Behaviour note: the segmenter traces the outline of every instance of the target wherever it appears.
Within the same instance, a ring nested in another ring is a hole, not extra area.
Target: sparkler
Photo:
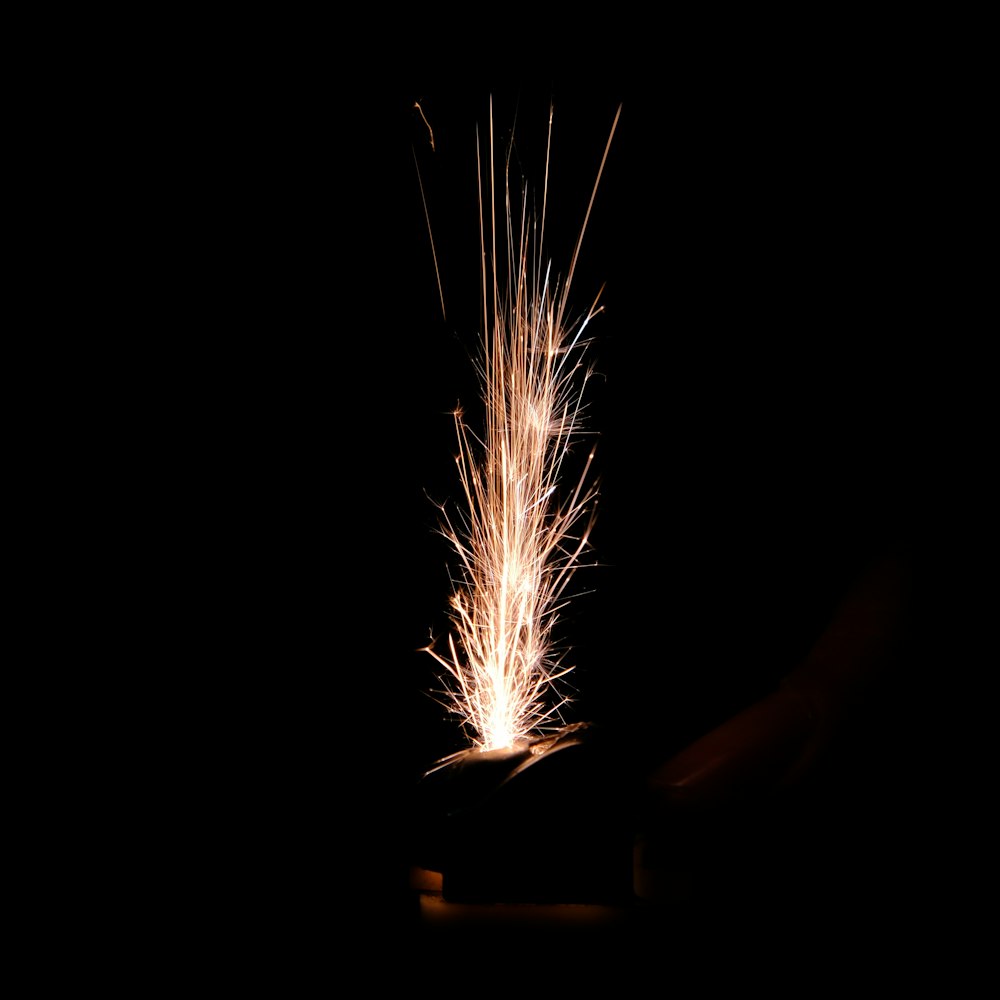
[[[442,531],[458,560],[449,614],[453,627],[445,654],[426,648],[445,670],[443,702],[461,721],[474,749],[482,752],[527,747],[530,740],[562,723],[561,710],[569,699],[560,683],[571,670],[556,642],[555,631],[571,579],[587,554],[598,490],[591,476],[593,450],[586,455],[581,473],[564,489],[570,454],[583,435],[584,393],[593,369],[585,363],[587,326],[602,310],[599,292],[588,310],[574,318],[569,313],[569,296],[582,243],[621,110],[615,116],[565,278],[554,275],[544,244],[553,112],[550,107],[541,215],[536,218],[528,209],[528,192],[522,188],[518,201],[511,190],[509,150],[505,160],[502,192],[505,210],[498,225],[492,109],[490,104],[488,205],[484,204],[482,151],[477,129],[477,155],[483,313],[482,354],[477,364],[486,415],[482,435],[472,432],[460,407],[453,413],[459,450],[456,461],[465,507],[453,515],[442,505]]]

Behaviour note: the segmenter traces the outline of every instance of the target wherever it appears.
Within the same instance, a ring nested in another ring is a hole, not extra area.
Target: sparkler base
[[[445,904],[618,905],[631,896],[632,840],[628,794],[612,764],[612,757],[593,728],[580,724],[510,751],[464,754],[424,779],[417,823],[426,834],[419,848],[418,879],[433,893],[435,880],[426,873],[439,872],[441,899]]]

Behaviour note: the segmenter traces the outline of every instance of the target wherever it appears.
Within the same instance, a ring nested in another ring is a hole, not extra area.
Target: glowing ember
[[[554,278],[543,254],[549,154],[540,221],[529,215],[525,191],[517,208],[506,176],[504,186],[506,220],[499,234],[494,209],[484,218],[482,167],[479,154],[484,346],[480,366],[486,426],[481,438],[469,429],[459,409],[455,414],[459,453],[456,459],[466,507],[453,517],[443,506],[443,530],[459,560],[450,614],[454,628],[446,655],[427,649],[446,670],[445,704],[460,718],[475,749],[486,751],[510,747],[562,721],[559,712],[568,699],[559,693],[557,682],[573,668],[564,666],[553,635],[568,584],[587,549],[596,491],[590,480],[592,452],[568,491],[562,488],[563,463],[580,436],[584,389],[592,371],[582,363],[588,342],[583,333],[600,308],[596,299],[586,313],[574,319],[567,317],[567,302],[582,241],[621,109],[615,118],[565,280]],[[492,105],[490,112],[489,206],[495,205]],[[506,282],[497,255],[498,238],[506,251]],[[550,110],[548,137],[551,148],[552,114]],[[488,277],[487,251],[493,268]]]

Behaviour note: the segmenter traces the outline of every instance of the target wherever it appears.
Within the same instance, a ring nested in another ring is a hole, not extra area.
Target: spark
[[[447,321],[445,306],[444,295],[439,268],[425,192],[415,148],[413,152],[415,166],[431,245],[431,249],[441,304],[442,312],[442,318]],[[432,153],[436,151],[435,146],[433,130],[419,102],[414,102],[414,107],[419,113],[429,133],[429,141]]]
[[[442,318],[447,322],[443,288],[440,273],[427,204],[422,178],[420,174],[419,166],[415,151],[413,153],[417,176],[429,234],[431,249],[437,281],[442,311]]]
[[[428,131],[430,148],[432,152],[435,152],[435,143],[433,130],[419,102],[414,102],[414,107],[419,113]]]
[[[587,225],[621,111],[615,115],[583,223],[564,280],[554,275],[543,246],[553,119],[550,107],[541,218],[530,214],[526,189],[517,200],[510,184],[510,151],[505,159],[503,193],[505,211],[500,231],[497,223],[495,162],[491,101],[488,174],[489,214],[484,211],[482,149],[477,129],[483,309],[483,350],[477,366],[485,411],[485,429],[475,435],[458,408],[454,416],[459,451],[455,462],[465,505],[453,515],[442,505],[442,531],[458,560],[449,614],[453,629],[444,653],[425,647],[444,669],[444,704],[459,717],[474,749],[488,751],[521,746],[562,722],[560,711],[569,699],[560,683],[570,671],[555,640],[556,625],[568,599],[568,585],[587,554],[598,493],[591,472],[594,455],[591,450],[567,491],[563,485],[573,464],[569,455],[582,436],[585,388],[594,371],[585,363],[587,326],[602,310],[599,292],[588,310],[572,319],[569,312],[569,293]]]

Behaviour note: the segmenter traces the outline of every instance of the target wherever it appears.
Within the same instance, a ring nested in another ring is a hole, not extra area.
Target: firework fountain
[[[561,496],[564,462],[580,436],[584,389],[592,371],[584,365],[585,331],[600,308],[596,300],[580,319],[568,316],[568,298],[586,226],[585,218],[565,279],[560,282],[544,258],[545,204],[538,227],[528,213],[526,190],[521,195],[519,208],[513,203],[507,163],[504,180],[506,219],[498,234],[491,121],[489,171],[489,219],[482,209],[482,164],[480,182],[484,349],[480,369],[485,407],[486,431],[480,438],[467,426],[461,409],[455,413],[459,452],[457,463],[466,506],[456,517],[443,507],[444,531],[458,558],[459,578],[450,604],[454,633],[445,656],[429,649],[448,673],[448,706],[460,719],[477,751],[513,748],[559,720],[560,699],[552,703],[559,679],[568,671],[553,652],[553,632],[567,587],[586,550],[596,492],[589,479],[592,451],[575,486]],[[497,262],[500,251],[506,254],[509,269],[503,284]]]
[[[574,766],[587,755],[588,726],[567,725],[562,712],[569,699],[562,682],[571,669],[555,632],[575,571],[587,562],[597,491],[592,475],[593,450],[582,450],[585,389],[593,371],[586,359],[589,323],[601,312],[600,293],[582,314],[571,314],[569,299],[580,251],[620,113],[616,113],[566,274],[556,275],[544,247],[553,115],[550,108],[541,214],[530,212],[528,192],[511,190],[509,149],[498,188],[491,106],[487,161],[477,138],[479,186],[483,340],[478,367],[486,424],[480,433],[470,427],[460,407],[454,414],[458,444],[457,467],[464,506],[456,512],[442,505],[442,531],[453,551],[457,567],[450,604],[451,631],[445,651],[426,647],[442,669],[440,700],[460,723],[471,746],[432,767],[439,814],[447,817],[433,837],[445,847],[445,893],[454,899],[575,899],[575,850],[563,848],[559,864],[539,869],[519,847],[518,827],[544,821],[582,792],[583,771],[594,781],[591,768]]]
[[[851,495],[861,473],[852,467],[840,469],[822,443],[843,447],[839,432],[807,436],[828,426],[802,406],[800,372],[792,381],[790,416],[802,411],[802,429],[769,452],[788,468],[763,492],[782,514],[768,517],[767,547],[745,544],[735,553],[751,555],[716,618],[715,605],[704,619],[728,639],[684,666],[690,672],[720,654],[734,662],[685,688],[684,715],[642,730],[643,713],[628,718],[629,748],[612,747],[597,727],[567,723],[569,665],[559,629],[576,570],[587,564],[596,490],[584,424],[589,326],[601,309],[600,294],[579,314],[570,309],[570,294],[590,215],[618,121],[617,114],[565,274],[550,265],[545,244],[552,124],[550,116],[540,214],[524,191],[511,190],[510,152],[496,156],[491,114],[486,156],[478,145],[483,345],[478,361],[485,415],[484,427],[455,411],[461,508],[442,507],[442,532],[454,553],[451,634],[427,648],[441,669],[439,698],[465,734],[467,748],[429,765],[422,782],[413,884],[421,890],[421,912],[447,914],[448,907],[565,904],[626,909],[630,921],[673,920],[674,906],[699,906],[714,917],[719,899],[736,903],[739,914],[765,895],[823,907],[801,890],[840,848],[810,826],[841,748],[851,751],[855,719],[870,721],[906,661],[911,566],[905,544],[898,553]],[[727,560],[742,531],[760,531],[754,504],[739,496],[732,505],[742,519],[715,547]],[[760,385],[719,403],[725,413],[755,404]],[[821,499],[792,513],[786,495],[809,499],[810,467]],[[794,844],[783,824],[788,816],[814,835]],[[765,612],[767,617],[748,641],[739,630]],[[845,544],[834,546],[826,536],[838,529]],[[663,702],[642,691],[647,706]]]

